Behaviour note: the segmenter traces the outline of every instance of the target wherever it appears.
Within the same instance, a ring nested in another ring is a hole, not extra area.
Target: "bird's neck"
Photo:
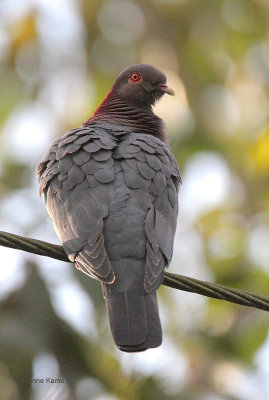
[[[159,117],[155,115],[151,109],[146,109],[138,108],[130,104],[127,104],[124,100],[120,98],[117,92],[112,88],[103,101],[95,111],[93,115],[82,125],[87,126],[93,123],[104,122],[110,124],[121,125],[133,129],[137,132],[150,134],[165,142],[166,140],[166,136],[164,132],[163,122]]]

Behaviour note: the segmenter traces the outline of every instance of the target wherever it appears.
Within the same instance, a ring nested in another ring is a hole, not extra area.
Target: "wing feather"
[[[71,261],[75,262],[77,268],[94,278],[106,283],[111,283],[116,279],[105,249],[103,232],[104,224],[103,220],[108,216],[108,205],[114,195],[113,186],[115,175],[122,170],[124,184],[137,199],[145,214],[146,262],[144,280],[144,288],[149,293],[154,292],[162,283],[164,269],[169,263],[172,256],[178,209],[177,194],[181,180],[176,162],[168,146],[157,138],[150,135],[126,131],[120,140],[114,138],[104,127],[92,126],[71,131],[53,143],[49,151],[39,165],[37,171],[39,177],[40,191],[45,196],[46,204],[56,230]]]
[[[49,151],[39,165],[37,169],[41,193],[44,193],[47,208],[65,250],[70,260],[75,263],[77,268],[92,277],[106,283],[111,283],[116,279],[105,249],[103,233],[103,219],[108,215],[108,200],[111,195],[114,174],[112,154],[111,150],[117,145],[111,136],[103,131],[83,128],[71,131],[53,143]]]
[[[144,191],[144,197],[147,201],[146,208],[148,209],[145,222],[145,230],[147,241],[146,245],[147,251],[144,284],[145,290],[150,293],[155,291],[162,284],[164,269],[169,263],[172,257],[178,210],[177,195],[180,182],[180,174],[175,160],[168,146],[157,138],[150,135],[140,134],[130,134],[118,147],[114,157],[120,159],[124,175],[126,185],[131,188]],[[152,197],[148,196],[150,192]]]

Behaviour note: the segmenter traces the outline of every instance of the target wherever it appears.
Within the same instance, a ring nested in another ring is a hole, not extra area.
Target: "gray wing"
[[[163,277],[164,269],[169,264],[172,257],[173,249],[173,244],[177,222],[178,206],[177,193],[181,182],[180,175],[176,162],[167,145],[151,135],[139,134],[133,134],[120,144],[114,156],[116,158],[122,159],[121,164],[124,172],[125,182],[130,188],[137,189],[141,189],[152,194],[152,200],[148,199],[145,226],[147,254],[144,283],[145,290],[150,293],[154,291],[161,285]]]
[[[70,260],[75,263],[78,268],[90,276],[103,282],[112,283],[115,279],[113,271],[104,246],[103,227],[103,219],[108,215],[108,200],[111,196],[112,184],[114,177],[112,150],[116,145],[112,137],[103,131],[96,128],[81,128],[69,132],[61,138],[56,140],[37,168],[40,188],[40,194],[44,193],[46,205],[53,222],[56,231]]]

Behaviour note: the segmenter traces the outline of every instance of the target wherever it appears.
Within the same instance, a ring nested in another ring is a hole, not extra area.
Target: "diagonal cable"
[[[225,286],[196,279],[176,274],[165,272],[163,282],[163,284],[172,288],[199,294],[212,298],[224,300],[238,304],[269,311],[269,297],[254,294],[246,291],[230,288]],[[39,255],[45,256],[64,261],[69,262],[62,246],[31,238],[28,238],[6,232],[0,231],[0,245],[20,250]]]

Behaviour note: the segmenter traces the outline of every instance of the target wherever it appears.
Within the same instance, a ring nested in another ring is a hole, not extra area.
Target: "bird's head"
[[[174,95],[174,91],[166,85],[166,76],[156,68],[150,65],[144,64],[135,64],[122,71],[116,79],[113,86],[113,90],[117,91],[118,95],[127,103],[138,108],[145,109],[150,109],[161,96],[166,93],[170,95]]]

